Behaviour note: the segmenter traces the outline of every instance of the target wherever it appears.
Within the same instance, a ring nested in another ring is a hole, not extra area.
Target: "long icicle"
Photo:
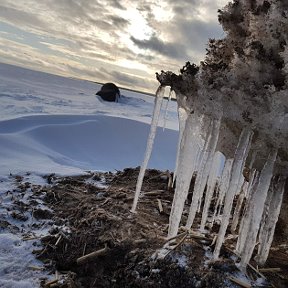
[[[252,130],[248,128],[244,128],[241,133],[236,151],[234,157],[228,191],[227,191],[226,195],[221,224],[217,239],[217,240],[213,255],[214,258],[218,258],[219,256],[229,222],[233,203],[233,200],[238,187],[244,164],[246,159],[245,156],[247,156],[247,149],[250,149],[251,139],[253,134]]]
[[[144,159],[142,164],[140,170],[137,181],[135,194],[133,204],[131,210],[132,213],[135,213],[138,201],[142,186],[145,172],[152,152],[154,141],[156,135],[157,127],[160,115],[161,108],[164,95],[165,89],[164,87],[160,86],[157,91],[156,94],[155,102],[152,120],[146,148]]]
[[[246,202],[243,215],[240,224],[238,235],[238,237],[235,249],[236,253],[240,255],[244,245],[248,228],[249,223],[248,220],[250,217],[249,212],[250,214],[251,209],[250,207],[252,204],[251,200],[252,196],[256,190],[256,189],[258,185],[260,173],[254,169],[252,172],[251,178],[249,184],[247,193],[246,198]]]
[[[242,205],[245,198],[246,193],[247,194],[246,190],[247,191],[249,183],[245,181],[244,182],[242,186],[241,191],[238,197],[237,202],[234,213],[231,227],[231,231],[233,234],[235,233],[239,222],[240,214],[240,213],[242,209]]]
[[[168,110],[169,102],[171,101],[172,95],[172,91],[173,91],[171,87],[169,93],[169,95],[164,109],[165,113],[164,111],[163,122],[163,131],[165,130],[167,121]]]
[[[241,258],[240,265],[241,269],[245,270],[247,265],[251,259],[256,243],[258,233],[263,213],[265,203],[270,184],[273,174],[273,170],[277,155],[277,149],[274,149],[270,154],[261,172],[258,185],[250,200],[252,204],[251,207],[251,211],[248,215],[252,216],[248,219],[249,223],[248,230],[242,232],[246,233],[245,246],[244,244],[241,253]]]
[[[177,149],[176,162],[173,177],[173,187],[177,176],[178,167],[180,151],[181,147],[181,141],[182,139],[185,126],[188,115],[187,111],[184,108],[180,107],[178,109],[179,128],[179,132]]]
[[[215,207],[214,214],[212,220],[211,225],[212,227],[215,221],[216,215],[219,216],[221,212],[221,209],[224,198],[228,189],[230,178],[231,170],[233,162],[233,159],[227,159],[225,162],[225,163],[218,188],[219,191],[217,201]]]
[[[273,240],[275,228],[277,222],[279,217],[285,187],[286,177],[280,176],[274,178],[271,183],[270,190],[267,197],[267,207],[266,212],[262,220],[261,228],[259,234],[259,239],[258,254],[256,260],[259,265],[263,266],[268,258],[270,248]]]
[[[215,187],[219,171],[219,168],[221,164],[221,159],[219,155],[220,154],[216,152],[213,160],[209,177],[207,183],[207,187],[205,197],[204,207],[203,207],[201,223],[200,227],[200,231],[204,231],[205,225],[207,221],[209,208],[210,208],[211,201],[215,191]]]
[[[200,151],[198,135],[200,135],[200,125],[201,121],[199,116],[194,114],[189,114],[186,123],[181,143],[181,147],[179,155],[178,169],[175,193],[170,214],[169,222],[168,237],[173,237],[177,235],[180,222],[184,206],[185,201],[187,197],[189,189],[192,176],[195,171],[196,163],[198,155]]]
[[[209,133],[206,138],[206,143],[205,143],[202,157],[201,161],[200,168],[197,172],[197,175],[191,203],[189,211],[188,220],[187,218],[186,228],[189,229],[192,227],[198,207],[201,203],[202,198],[205,187],[211,166],[211,164],[218,140],[221,123],[221,119],[214,119],[211,127],[211,131],[207,132]]]

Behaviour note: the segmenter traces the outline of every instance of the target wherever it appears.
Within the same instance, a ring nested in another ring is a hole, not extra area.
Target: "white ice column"
[[[263,213],[265,203],[271,180],[273,175],[273,170],[277,155],[277,151],[275,148],[269,155],[267,160],[261,172],[256,190],[251,197],[250,202],[251,200],[250,213],[247,214],[250,215],[248,228],[247,233],[244,231],[241,232],[246,234],[245,244],[242,245],[243,248],[240,255],[241,256],[240,267],[245,271],[246,267],[250,260],[255,247],[258,233]]]
[[[199,140],[201,121],[201,117],[195,113],[188,115],[181,142],[181,148],[179,152],[178,168],[176,185],[174,197],[170,214],[169,222],[168,237],[172,237],[177,235],[179,226],[181,219],[184,206],[188,193],[192,176],[195,170],[197,160],[200,149]]]
[[[224,166],[220,181],[218,188],[219,191],[217,201],[215,207],[214,213],[211,225],[213,226],[216,217],[216,213],[218,217],[221,213],[221,209],[224,198],[229,186],[230,177],[232,165],[233,163],[233,159],[227,159]]]
[[[152,120],[149,134],[147,142],[146,150],[143,162],[141,166],[137,181],[135,194],[131,212],[135,213],[137,205],[142,186],[145,172],[152,152],[154,141],[156,135],[157,127],[160,115],[165,89],[164,87],[160,86],[157,91],[156,94],[154,108]]]
[[[201,204],[202,199],[204,190],[206,185],[208,176],[211,168],[212,161],[215,151],[218,140],[221,123],[221,119],[214,119],[210,128],[209,133],[206,138],[206,142],[203,149],[201,161],[197,173],[194,189],[192,197],[192,201],[190,206],[189,213],[186,225],[186,228],[189,229],[192,227],[196,213],[198,208]]]
[[[245,198],[245,196],[247,193],[247,191],[249,183],[245,181],[244,182],[242,186],[241,191],[238,197],[237,202],[234,213],[232,222],[231,229],[232,233],[235,233],[236,230],[239,222],[240,214],[242,209],[242,205]]]
[[[163,130],[165,130],[168,116],[168,110],[169,102],[171,101],[172,95],[173,90],[170,88],[169,96],[168,97],[165,107],[164,112],[165,110],[164,114],[163,123]]]
[[[178,111],[179,127],[179,132],[177,149],[176,162],[173,177],[173,185],[174,185],[177,175],[178,168],[179,158],[181,147],[181,142],[185,126],[188,115],[187,111],[183,108],[182,107],[178,107]]]
[[[249,225],[249,220],[251,216],[249,214],[251,211],[251,206],[252,204],[251,199],[257,188],[259,180],[260,173],[254,169],[252,172],[252,175],[249,184],[246,198],[246,202],[243,215],[241,220],[239,229],[237,242],[236,246],[236,250],[235,248],[237,254],[241,254],[241,252],[245,243],[246,238]]]
[[[235,194],[237,191],[240,179],[241,179],[243,168],[247,155],[247,149],[250,149],[251,139],[253,134],[252,130],[248,128],[244,128],[241,133],[239,140],[234,157],[234,159],[231,171],[231,175],[229,183],[229,187],[225,197],[225,201],[220,229],[218,235],[216,244],[213,256],[215,258],[219,258],[220,250],[222,246],[230,218],[231,211]]]
[[[256,258],[259,265],[264,265],[268,257],[270,248],[273,240],[275,228],[276,224],[278,220],[282,203],[284,190],[285,187],[286,177],[280,176],[274,178],[271,183],[266,202],[265,207],[266,205],[265,213],[263,216],[260,231],[258,237],[259,244],[258,249],[258,254]]]
[[[222,160],[220,157],[220,154],[216,152],[213,159],[212,165],[208,179],[207,183],[207,187],[205,195],[205,200],[203,209],[202,213],[202,217],[201,221],[200,230],[203,231],[205,227],[206,221],[207,223],[208,214],[212,198],[214,194],[215,190],[216,183],[219,173],[220,167]]]

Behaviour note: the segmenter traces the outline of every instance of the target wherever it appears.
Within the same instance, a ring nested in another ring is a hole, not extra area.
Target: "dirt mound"
[[[169,216],[174,192],[169,190],[167,185],[172,176],[167,172],[152,170],[146,171],[142,190],[143,194],[139,202],[136,214],[130,213],[139,169],[128,169],[114,173],[91,173],[85,176],[69,177],[58,177],[51,175],[46,177],[50,185],[33,190],[35,195],[45,194],[45,203],[54,211],[53,216],[41,211],[37,212],[38,217],[51,217],[55,225],[50,231],[50,235],[42,238],[43,249],[38,252],[38,258],[45,262],[51,271],[57,271],[58,278],[51,284],[43,283],[45,287],[150,287],[239,287],[235,282],[235,278],[241,281],[239,272],[234,262],[235,258],[228,241],[222,252],[220,261],[212,261],[211,256],[213,237],[212,232],[208,235],[201,235],[184,232],[171,243],[166,240]],[[268,277],[278,287],[287,287],[288,282],[287,247],[285,243],[278,243],[268,261],[270,267],[282,268],[282,272],[269,272]],[[249,268],[247,273],[253,283],[259,283],[260,273]],[[271,287],[266,281],[255,287]],[[186,205],[184,216],[188,211],[188,205]],[[162,251],[166,253],[161,256]]]

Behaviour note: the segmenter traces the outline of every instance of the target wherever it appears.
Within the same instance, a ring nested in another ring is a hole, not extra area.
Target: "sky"
[[[16,65],[50,73],[100,82],[113,82],[119,86],[146,92],[154,93],[158,85],[154,72],[170,70],[177,74],[186,61],[197,63],[203,59],[208,38],[224,38],[224,33],[217,19],[217,10],[226,4],[228,0],[133,0],[17,0],[0,0],[0,62]]]

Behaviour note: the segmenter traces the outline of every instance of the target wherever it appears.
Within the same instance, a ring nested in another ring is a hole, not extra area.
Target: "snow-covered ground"
[[[11,199],[20,191],[15,190],[15,175],[20,175],[33,184],[43,184],[41,175],[52,173],[63,175],[81,174],[89,170],[114,171],[129,167],[139,166],[143,159],[153,110],[154,98],[150,96],[121,89],[122,97],[120,103],[109,103],[101,101],[95,94],[101,86],[91,82],[66,78],[25,69],[0,63],[0,219],[1,223],[11,219],[8,206],[13,204]],[[5,229],[4,224],[0,226],[0,287],[38,287],[38,279],[43,272],[35,271],[30,266],[40,266],[30,252],[36,248],[31,244],[22,240],[24,234],[31,231],[31,226],[13,220],[17,231],[12,231]],[[152,156],[148,166],[152,168],[174,170],[178,131],[178,120],[175,102],[169,102],[166,124],[166,129],[159,127]],[[45,234],[45,229],[41,231],[33,231],[38,235]],[[160,125],[164,125],[162,116]]]

